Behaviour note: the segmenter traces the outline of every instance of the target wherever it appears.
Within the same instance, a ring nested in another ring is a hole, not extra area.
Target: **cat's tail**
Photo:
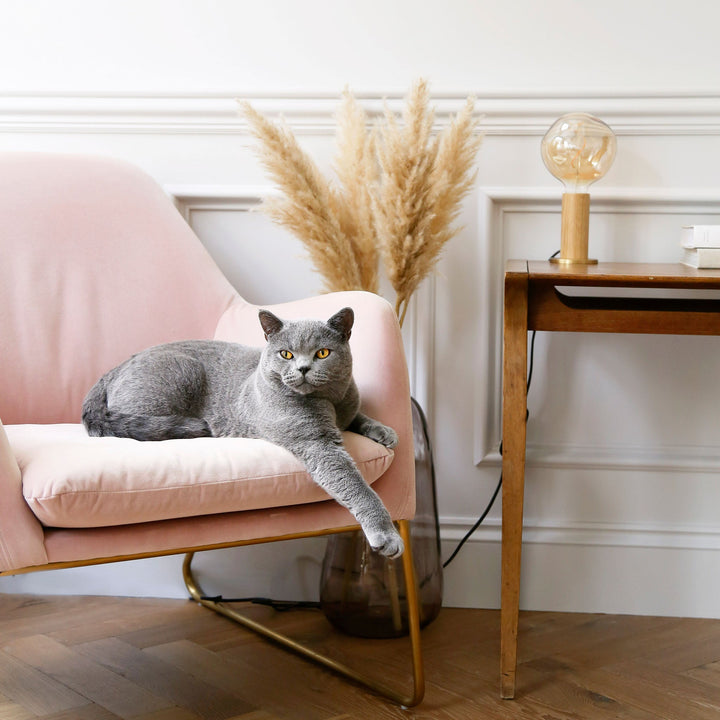
[[[82,407],[82,421],[89,435],[95,437],[111,436],[129,438],[144,441],[154,441],[172,439],[207,437],[212,436],[212,431],[205,420],[193,417],[176,415],[164,416],[148,416],[117,412],[109,409],[107,402],[107,386],[105,378],[101,378],[90,391],[86,397]]]
[[[102,377],[91,389],[86,396],[82,406],[82,421],[86,428],[89,435],[95,437],[100,437],[112,433],[107,432],[107,416],[108,412],[107,399],[107,385],[105,377]]]

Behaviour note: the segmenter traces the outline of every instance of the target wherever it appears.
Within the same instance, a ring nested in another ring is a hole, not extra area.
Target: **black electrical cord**
[[[449,558],[442,564],[445,569],[453,560],[463,546],[475,532],[485,519],[493,506],[501,488],[503,476],[501,472],[497,485],[485,509],[479,518],[463,537],[453,551]],[[529,391],[532,377],[534,362],[534,350],[536,331],[532,331],[530,343],[528,374],[528,378],[525,392]],[[502,457],[502,439],[499,446],[499,452]],[[526,423],[530,413],[526,409]]]
[[[261,597],[231,598],[226,598],[221,595],[215,596],[201,596],[201,600],[219,603],[219,602],[228,603],[247,603],[263,605],[270,607],[279,612],[297,609],[316,609],[320,607],[320,603],[315,601],[290,601],[274,600],[269,598]]]
[[[443,568],[446,568],[456,556],[460,550],[483,522],[492,508],[501,488],[503,477],[501,472],[497,485],[485,509],[479,518],[474,524],[466,533],[455,548],[449,557],[443,564]],[[534,363],[534,352],[536,333],[534,329],[531,334],[526,391],[526,395],[529,390],[531,385]],[[560,249],[551,255],[549,259],[556,257],[560,253]],[[499,445],[499,452],[502,457],[502,439]],[[529,411],[526,410],[526,423],[529,417]]]

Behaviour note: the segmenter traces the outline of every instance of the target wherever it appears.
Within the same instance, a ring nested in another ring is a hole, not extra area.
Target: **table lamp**
[[[589,185],[606,174],[614,159],[616,151],[616,139],[612,130],[606,123],[591,115],[584,113],[571,113],[562,116],[552,125],[542,140],[541,149],[543,160],[551,174],[563,182],[565,187],[562,197],[561,228],[561,254],[551,261],[566,264],[595,264],[598,260],[588,259],[588,237],[590,196],[588,192]]]

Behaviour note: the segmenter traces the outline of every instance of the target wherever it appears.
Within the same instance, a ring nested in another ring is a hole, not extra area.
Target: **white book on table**
[[[696,248],[684,248],[682,262],[687,265],[697,268],[712,269],[716,269],[720,268],[720,247],[698,247]]]
[[[681,227],[681,245],[685,248],[720,248],[720,225],[692,225]]]

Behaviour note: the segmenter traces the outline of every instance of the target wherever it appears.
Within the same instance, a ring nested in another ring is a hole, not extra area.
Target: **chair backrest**
[[[0,153],[0,417],[4,423],[78,422],[84,394],[105,371],[144,347],[179,339],[212,337],[219,318],[237,294],[161,188],[145,173],[122,161],[96,157],[34,153]]]

